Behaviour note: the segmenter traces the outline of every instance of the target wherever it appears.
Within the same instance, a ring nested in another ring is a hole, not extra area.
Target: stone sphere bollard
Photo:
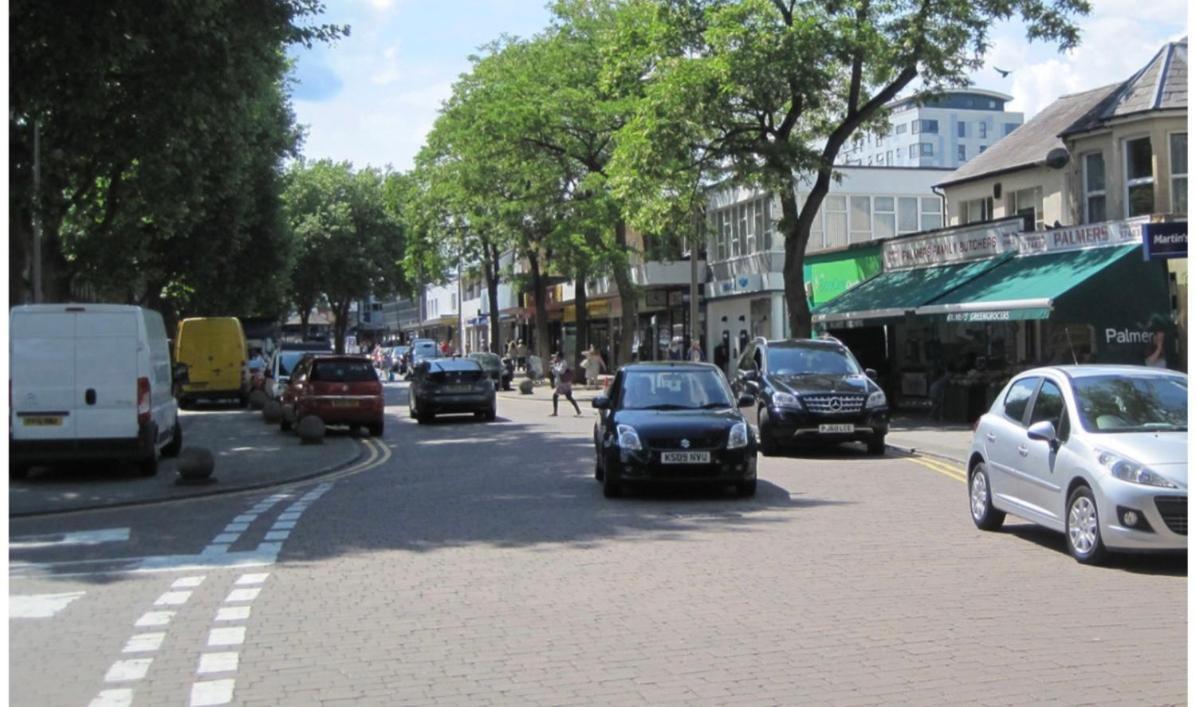
[[[321,444],[324,439],[326,429],[324,424],[320,418],[314,415],[308,415],[299,420],[296,430],[302,444]]]
[[[212,452],[205,448],[188,447],[181,450],[177,463],[177,468],[181,483],[203,483],[215,480],[210,478],[214,470],[215,461]]]
[[[268,400],[262,408],[262,415],[264,422],[271,424],[277,424],[282,420],[283,414],[283,410],[281,404],[275,400]]]
[[[532,394],[534,385],[533,381],[529,379],[525,379],[519,382],[519,392],[524,395],[528,395]]]
[[[249,395],[249,405],[251,409],[257,410],[261,410],[269,400],[268,396],[263,391],[255,390]]]

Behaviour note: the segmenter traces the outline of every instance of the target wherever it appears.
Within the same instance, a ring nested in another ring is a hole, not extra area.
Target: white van
[[[22,478],[33,464],[112,459],[133,460],[145,476],[157,472],[158,455],[176,456],[181,448],[182,434],[172,390],[172,368],[164,321],[158,312],[134,306],[102,304],[46,304],[17,306],[10,311],[10,477]]]

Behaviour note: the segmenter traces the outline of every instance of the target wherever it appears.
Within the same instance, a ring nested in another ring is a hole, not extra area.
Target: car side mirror
[[[738,408],[749,407],[755,403],[755,398],[751,395],[745,394],[739,396],[738,401]]]
[[[877,379],[877,370],[870,368],[866,368],[864,372],[867,377],[873,380]]]
[[[610,400],[608,396],[600,395],[592,399],[591,403],[593,408],[601,410],[609,409],[610,405]]]
[[[1057,433],[1053,423],[1049,421],[1041,421],[1033,424],[1027,429],[1027,435],[1030,439],[1038,441],[1046,441],[1050,445],[1052,450],[1058,449],[1059,441],[1057,438]]]

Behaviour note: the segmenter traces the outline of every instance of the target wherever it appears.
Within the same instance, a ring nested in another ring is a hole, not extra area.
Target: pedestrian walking
[[[692,340],[691,344],[689,357],[691,362],[699,362],[703,361],[703,355],[699,341],[696,338]]]
[[[605,363],[601,355],[595,347],[591,346],[583,358],[581,364],[585,372],[585,382],[588,387],[598,387],[598,378],[602,371],[605,370]]]
[[[574,406],[576,414],[579,418],[582,414],[579,406],[572,396],[572,387],[573,375],[572,370],[568,363],[559,352],[553,355],[552,364],[556,386],[552,397],[553,411],[550,416],[558,416],[558,401],[562,396]]]
[[[527,366],[528,348],[524,341],[520,339],[516,345],[517,367],[521,370],[526,371],[528,370]]]

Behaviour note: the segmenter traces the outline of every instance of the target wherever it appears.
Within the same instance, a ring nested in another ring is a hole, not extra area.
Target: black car
[[[422,362],[437,359],[443,356],[436,341],[429,339],[415,339],[412,343],[406,355],[407,361],[406,377],[413,378],[416,367]]]
[[[465,358],[443,357],[423,360],[416,363],[409,392],[409,414],[421,424],[429,423],[437,414],[452,413],[471,413],[490,422],[496,418],[496,399],[494,383],[476,360]]]
[[[505,365],[504,360],[494,353],[482,352],[469,353],[467,357],[477,361],[492,379],[496,386],[508,391],[510,390],[514,372]]]
[[[609,389],[609,395],[595,398],[592,405],[601,411],[594,433],[596,456],[595,478],[603,482],[604,496],[620,496],[624,484],[639,482],[734,484],[741,495],[750,496],[756,492],[756,459],[757,443],[750,425],[737,408],[737,403],[750,403],[750,399],[737,400],[719,369],[711,364],[683,362],[629,364],[618,371]]]
[[[879,455],[884,453],[889,421],[889,409],[885,394],[873,379],[875,372],[862,369],[848,348],[834,339],[806,339],[771,341],[756,339],[747,347],[739,361],[733,384],[734,389],[753,396],[762,454],[775,454],[785,444],[831,444],[853,441],[864,441],[870,454]]]

